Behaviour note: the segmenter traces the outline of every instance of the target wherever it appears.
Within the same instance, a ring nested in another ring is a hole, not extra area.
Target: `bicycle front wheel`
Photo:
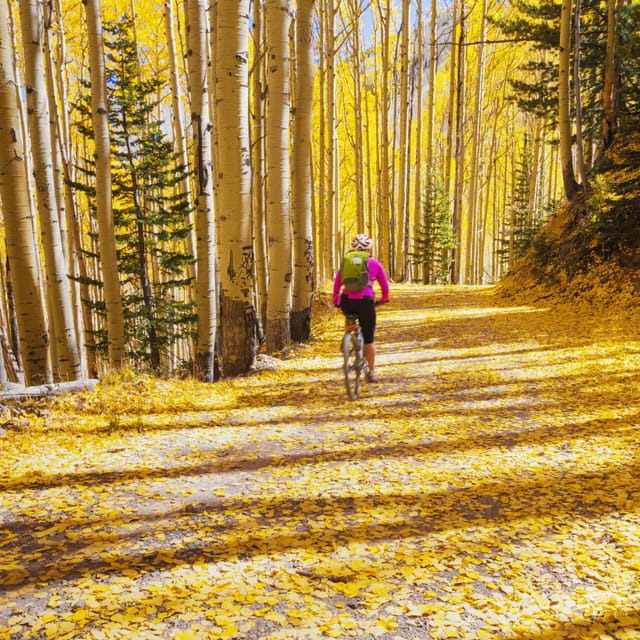
[[[344,360],[343,367],[347,396],[352,400],[357,400],[360,389],[360,376],[362,367],[360,361],[361,355],[357,346],[357,338],[353,334],[349,333],[343,337],[342,348]]]

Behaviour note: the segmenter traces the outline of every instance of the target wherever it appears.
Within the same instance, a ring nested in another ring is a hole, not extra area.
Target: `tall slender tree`
[[[269,271],[265,340],[267,351],[271,353],[283,349],[290,340],[290,324],[292,269],[292,250],[289,185],[290,181],[289,144],[290,70],[289,42],[288,37],[291,18],[291,0],[266,0],[265,11],[268,65],[266,119],[266,151],[267,187],[266,218],[268,233]]]
[[[44,32],[45,26],[41,3],[36,0],[25,0],[19,4],[26,73],[25,72],[28,121],[34,167],[38,211],[45,261],[47,291],[51,310],[50,327],[55,346],[56,361],[55,366],[57,375],[62,379],[77,379],[82,377],[82,368],[70,293],[70,282],[67,276],[68,270],[64,253],[63,238],[54,175],[53,151],[44,64]]]
[[[218,4],[216,36],[217,80],[216,118],[218,129],[219,160],[217,164],[219,244],[218,254],[220,279],[220,355],[222,375],[234,375],[247,372],[255,361],[257,346],[257,317],[254,295],[255,286],[254,253],[252,241],[251,208],[251,170],[249,132],[249,0],[239,0],[233,3],[225,2]]]
[[[7,0],[1,0],[0,5],[0,195],[5,228],[7,255],[11,271],[18,328],[20,352],[26,384],[39,384],[51,382],[52,376],[49,354],[48,333],[41,288],[37,250],[34,234],[34,218],[28,189],[25,162],[26,153],[25,142],[21,134],[20,111],[15,70],[13,60]]]
[[[571,201],[577,193],[577,183],[575,177],[574,164],[572,152],[572,130],[570,112],[570,75],[572,4],[572,0],[562,0],[560,23],[559,62],[558,68],[559,74],[559,95],[558,93],[560,146],[563,181],[566,196]]]
[[[110,366],[116,369],[122,367],[125,361],[125,337],[122,298],[117,262],[111,189],[111,156],[102,22],[100,0],[84,0],[88,33],[91,97],[92,121],[95,142],[96,204],[98,223],[100,255],[103,275]]]
[[[196,240],[197,265],[196,274],[197,338],[195,360],[196,375],[204,381],[211,382],[215,379],[215,348],[217,324],[217,301],[215,235],[214,216],[210,108],[209,101],[206,6],[204,0],[189,0],[185,3],[188,47],[187,54],[191,100],[191,118],[195,174]]]
[[[314,286],[314,256],[312,218],[312,199],[311,146],[314,72],[313,65],[313,20],[315,0],[299,0],[296,24],[295,118],[293,124],[292,208],[293,250],[294,261],[291,322],[291,338],[296,341],[308,341],[311,334],[311,310]]]

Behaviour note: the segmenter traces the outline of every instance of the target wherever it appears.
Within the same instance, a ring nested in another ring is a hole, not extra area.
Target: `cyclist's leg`
[[[349,332],[355,328],[353,324],[350,320],[350,316],[358,315],[357,309],[353,303],[358,302],[349,298],[347,295],[343,293],[340,298],[340,307],[345,317],[345,333]]]
[[[372,381],[376,381],[375,370],[375,364],[376,348],[374,343],[376,323],[376,312],[374,300],[367,297],[362,299],[361,309],[360,310],[359,319],[362,330],[364,342],[364,352],[369,371],[368,376]]]

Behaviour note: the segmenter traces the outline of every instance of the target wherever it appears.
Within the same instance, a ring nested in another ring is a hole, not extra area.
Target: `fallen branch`
[[[73,393],[88,389],[94,389],[98,383],[98,379],[81,380],[47,384],[36,386],[26,386],[15,383],[8,382],[3,384],[0,393],[1,400],[17,400],[31,398],[40,398],[61,395],[67,393]]]

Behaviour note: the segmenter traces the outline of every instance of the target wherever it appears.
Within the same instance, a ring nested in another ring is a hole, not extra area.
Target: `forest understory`
[[[344,638],[510,640],[640,638],[640,475],[638,465],[640,330],[633,273],[616,279],[618,294],[592,275],[572,282],[576,296],[506,282],[502,288],[392,286],[392,302],[379,310],[378,385],[367,385],[356,403],[345,399],[338,349],[342,323],[339,313],[326,306],[314,329],[315,340],[283,358],[264,358],[252,374],[214,384],[147,378],[129,372],[103,380],[95,390],[12,407],[2,424],[0,472],[0,640],[211,639]]]

